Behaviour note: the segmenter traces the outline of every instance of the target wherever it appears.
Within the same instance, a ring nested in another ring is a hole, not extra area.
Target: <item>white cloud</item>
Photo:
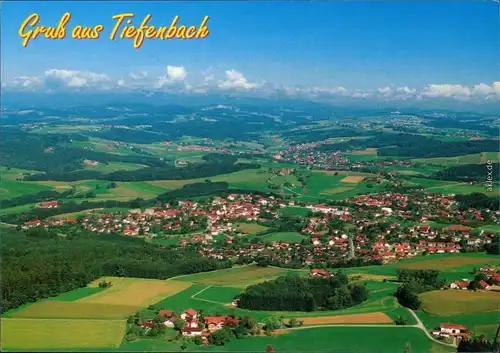
[[[39,88],[44,85],[43,84],[43,80],[39,77],[35,77],[22,76],[18,77],[15,77],[12,81],[8,81],[4,83],[7,88],[14,88],[31,89],[35,89]]]
[[[55,69],[51,69],[44,72],[43,79],[45,88],[49,89],[49,90],[67,87],[68,88],[87,88],[108,89],[113,86],[112,81],[108,75],[85,71]]]
[[[254,96],[286,96],[291,98],[330,101],[341,99],[376,99],[386,101],[434,99],[470,100],[475,102],[500,100],[500,81],[472,85],[450,84],[429,84],[420,89],[404,86],[389,85],[376,88],[363,90],[341,86],[282,86],[263,81],[258,83],[250,81],[243,73],[234,69],[223,71],[219,71],[211,67],[206,70],[197,72],[190,76],[184,66],[166,65],[164,76],[156,76],[144,71],[129,73],[121,77],[114,77],[101,73],[63,69],[50,69],[37,76],[19,76],[2,83],[6,89],[40,91],[81,90],[128,90],[153,89],[168,91],[174,93],[186,93],[205,94],[218,91],[237,92]]]
[[[168,86],[174,84],[183,82],[187,76],[187,72],[183,66],[174,66],[168,65],[166,69],[167,74],[159,77],[156,83],[155,88],[163,88],[164,86]]]
[[[179,66],[179,67],[168,65],[167,68],[167,74],[170,79],[174,81],[184,81],[187,76],[187,72],[183,66]]]
[[[209,74],[205,76],[203,80],[205,84],[206,83],[209,83],[214,81],[215,79],[215,75],[213,74]]]
[[[140,80],[144,79],[148,77],[148,72],[146,71],[142,71],[135,73],[131,73],[128,75],[131,79],[136,80]]]
[[[493,87],[483,83],[479,83],[481,84],[475,85],[472,88],[472,93],[475,94],[479,94],[486,95],[491,94],[495,92],[493,88]]]
[[[442,98],[459,97],[457,98],[464,97],[469,97],[471,94],[471,90],[467,86],[463,86],[458,84],[429,84],[423,89],[422,96],[433,98]]]
[[[244,75],[240,72],[233,69],[231,70],[225,71],[225,80],[219,81],[217,87],[224,90],[233,89],[241,89],[248,90],[253,89],[258,87],[257,83],[252,83],[248,81]]]

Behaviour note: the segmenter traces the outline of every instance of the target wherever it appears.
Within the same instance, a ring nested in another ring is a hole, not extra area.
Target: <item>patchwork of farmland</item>
[[[394,325],[394,321],[402,316],[410,326],[417,323],[407,310],[401,307],[393,295],[399,283],[382,280],[395,278],[397,268],[441,268],[444,273],[463,273],[486,263],[493,264],[500,263],[500,259],[480,254],[451,254],[415,258],[399,264],[344,269],[353,281],[363,281],[371,292],[368,300],[352,308],[333,311],[301,312],[277,312],[251,311],[231,306],[231,302],[246,286],[275,278],[291,271],[306,275],[307,270],[291,270],[268,267],[244,266],[210,272],[181,276],[165,281],[143,279],[108,277],[100,279],[82,288],[11,311],[2,317],[2,346],[7,349],[62,349],[73,350],[93,348],[123,350],[180,350],[180,344],[159,339],[143,339],[133,342],[124,341],[125,318],[139,310],[144,319],[154,319],[159,308],[180,312],[190,308],[212,314],[250,315],[260,321],[270,316],[283,317],[285,321],[294,318],[303,322],[304,326],[280,331],[272,337],[249,337],[242,340],[233,340],[221,348],[225,351],[237,351],[243,348],[261,350],[268,344],[285,349],[294,341],[294,347],[302,346],[298,339],[310,339],[324,335],[338,337],[326,347],[323,343],[310,344],[304,350],[331,349],[332,345],[352,349],[368,349],[368,344],[345,338],[356,333],[365,335],[370,345],[376,344],[375,334],[392,335],[391,344],[383,347],[384,352],[400,352],[406,342],[411,342],[413,349],[421,348],[431,352],[446,352],[446,348],[431,341],[417,328]],[[456,322],[467,326],[490,337],[494,334],[499,294],[492,292],[446,291],[442,290],[422,294],[423,312],[416,312],[429,330],[443,322]],[[188,342],[188,348],[210,351],[221,347],[207,347],[199,348]],[[37,331],[32,341],[21,339],[31,330]],[[110,281],[112,286],[105,289],[97,287],[102,280]],[[376,325],[372,327],[342,327],[356,324]],[[64,327],[65,335],[52,335]],[[379,325],[393,325],[389,327],[375,327]],[[315,327],[323,325],[332,327]]]

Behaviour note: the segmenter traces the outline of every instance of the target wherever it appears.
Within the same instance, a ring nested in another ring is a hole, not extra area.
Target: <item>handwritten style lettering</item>
[[[141,48],[145,38],[150,39],[154,38],[163,40],[168,39],[182,39],[205,38],[209,35],[209,31],[207,25],[210,16],[205,16],[199,27],[193,26],[188,27],[184,25],[177,26],[179,20],[179,16],[175,16],[170,26],[163,26],[157,27],[148,25],[151,15],[146,16],[139,27],[132,25],[132,19],[135,15],[131,13],[124,13],[113,16],[112,19],[117,21],[110,35],[110,39],[114,41],[119,31],[119,37],[123,39],[124,38],[133,39],[134,48]],[[128,25],[123,25],[125,21]]]
[[[150,25],[151,15],[149,14],[144,17],[139,26],[133,25],[134,13],[121,13],[111,17],[115,22],[109,36],[109,40],[122,39],[132,39],[133,47],[137,49],[141,47],[146,39],[159,39],[163,40],[178,39],[202,39],[207,38],[209,34],[209,30],[208,26],[209,16],[204,16],[199,26],[192,25],[190,26],[180,23],[180,16],[176,15],[172,20],[169,26],[158,26]],[[51,26],[39,25],[40,19],[39,14],[35,13],[31,14],[24,20],[19,29],[19,35],[22,39],[22,46],[27,47],[30,42],[38,38],[55,39],[62,39],[66,37],[66,28],[71,18],[71,13],[65,12],[56,26]],[[78,24],[71,29],[71,38],[80,40],[89,39],[94,40],[100,38],[101,33],[104,29],[104,25],[100,24],[91,27]]]
[[[40,17],[36,12],[27,17],[25,21],[21,25],[19,32],[20,37],[24,39],[22,43],[23,47],[27,47],[31,39],[36,39],[40,35],[44,35],[48,39],[61,39],[65,38],[66,34],[66,30],[65,26],[69,21],[71,17],[71,14],[67,12],[61,18],[59,24],[55,27],[37,26],[40,19]],[[26,29],[31,28],[33,29]]]

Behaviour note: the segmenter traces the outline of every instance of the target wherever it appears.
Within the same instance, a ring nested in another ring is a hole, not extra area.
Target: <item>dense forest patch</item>
[[[90,282],[103,276],[132,277],[164,279],[178,275],[202,272],[231,267],[231,263],[202,257],[194,251],[186,249],[166,249],[145,243],[143,239],[125,237],[111,234],[100,235],[81,230],[73,230],[64,234],[59,230],[40,228],[31,228],[26,232],[2,231],[2,246],[0,250],[2,261],[0,272],[2,280],[1,307],[3,312],[43,298],[56,296],[64,292],[85,286]]]
[[[338,310],[350,307],[361,303],[367,299],[369,295],[368,290],[364,284],[349,284],[347,275],[338,273],[328,278],[300,277],[295,274],[280,277],[274,280],[250,286],[240,296],[239,306],[243,308],[254,310],[299,311],[332,310]]]

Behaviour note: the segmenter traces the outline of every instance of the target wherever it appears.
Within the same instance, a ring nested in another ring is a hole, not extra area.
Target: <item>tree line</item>
[[[399,133],[381,133],[372,138],[350,140],[345,142],[321,145],[315,149],[326,152],[340,150],[344,151],[352,149],[362,149],[371,147],[378,148],[378,156],[391,156],[421,158],[444,157],[452,157],[469,154],[480,153],[484,151],[496,151],[498,147],[498,141],[494,140],[460,141],[445,141],[431,138],[417,134]]]
[[[419,309],[421,305],[421,301],[417,294],[438,289],[444,287],[444,281],[440,277],[440,273],[438,270],[428,269],[421,269],[417,270],[411,269],[397,269],[397,280],[402,283],[398,288],[394,295],[398,300],[401,305],[409,308],[415,310]]]
[[[498,210],[500,207],[500,201],[498,197],[489,197],[482,193],[471,193],[473,194],[464,195],[460,194],[455,196],[455,200],[459,203],[459,209],[463,211],[470,208],[483,209]]]
[[[178,275],[209,271],[231,267],[231,262],[205,258],[194,251],[187,249],[165,249],[149,244],[138,238],[130,238],[112,234],[96,234],[83,230],[73,229],[65,234],[61,234],[58,229],[47,229],[40,227],[23,232],[8,230],[2,231],[2,246],[0,250],[2,261],[0,272],[2,280],[1,307],[3,312],[40,299],[55,296],[67,291],[86,286],[90,282],[102,276],[111,276],[165,279]]]
[[[250,286],[239,296],[239,306],[246,309],[257,310],[284,311],[304,311],[327,310],[338,310],[350,307],[358,304],[368,299],[369,293],[364,284],[349,284],[347,276],[339,272],[331,277],[327,278],[301,277],[296,274],[292,274],[280,277],[274,280]]]
[[[464,164],[466,165],[461,165],[444,169],[432,175],[432,179],[450,180],[470,182],[471,181],[481,182],[485,182],[487,174],[486,164]],[[492,163],[491,166],[493,175],[492,176],[492,181],[497,183],[498,179],[498,172],[500,165],[499,163]]]

